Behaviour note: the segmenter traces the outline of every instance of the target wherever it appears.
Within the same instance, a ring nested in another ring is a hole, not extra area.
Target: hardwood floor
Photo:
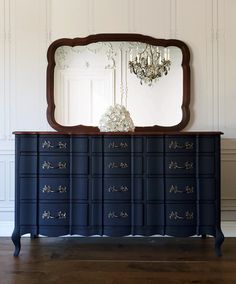
[[[76,283],[97,284],[119,284],[123,283],[136,284],[148,284],[153,283],[162,284],[232,284],[236,283],[236,238],[226,238],[223,247],[223,258],[216,257],[214,251],[214,238],[208,238],[204,240],[200,238],[177,239],[171,238],[78,238],[73,237],[69,238],[40,238],[34,239],[26,238],[22,238],[22,249],[19,257],[13,257],[13,245],[10,238],[0,238],[0,284],[9,284],[61,283],[70,284]]]

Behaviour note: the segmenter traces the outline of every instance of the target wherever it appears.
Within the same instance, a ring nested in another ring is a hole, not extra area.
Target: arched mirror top
[[[189,104],[190,100],[190,69],[189,65],[190,55],[187,45],[183,41],[171,39],[165,40],[137,34],[97,34],[82,38],[69,39],[65,38],[56,40],[49,46],[47,56],[48,60],[47,75],[47,118],[49,123],[55,130],[70,133],[84,133],[99,132],[98,124],[101,116],[110,105],[121,104],[129,111],[135,126],[135,132],[159,132],[178,131],[184,129],[190,118]],[[159,69],[153,70],[154,63]]]

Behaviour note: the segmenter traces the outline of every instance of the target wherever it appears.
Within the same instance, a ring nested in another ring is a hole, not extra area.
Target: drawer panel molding
[[[34,132],[33,136],[19,133],[16,138],[16,193],[15,226],[12,238],[15,248],[15,256],[19,255],[21,235],[29,233],[33,236],[40,234],[53,237],[69,234],[112,236],[143,235],[148,236],[159,235],[170,235],[176,237],[186,237],[197,234],[204,237],[209,234],[215,237],[215,249],[217,255],[221,255],[220,249],[224,239],[220,226],[220,133],[183,132],[153,133],[148,132],[120,133],[93,133],[75,134],[51,133],[46,132],[40,133]]]

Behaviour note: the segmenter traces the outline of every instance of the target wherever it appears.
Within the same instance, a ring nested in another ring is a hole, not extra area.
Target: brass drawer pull
[[[194,213],[189,211],[186,211],[184,215],[185,216],[180,216],[178,212],[177,211],[173,212],[175,211],[171,211],[171,213],[169,215],[169,219],[172,220],[172,219],[176,220],[181,219],[190,220],[194,219]]]
[[[42,147],[44,149],[49,149],[53,148],[66,149],[67,147],[67,143],[65,142],[59,141],[57,145],[55,146],[53,145],[51,141],[47,140],[45,140],[44,142],[43,140]]]
[[[57,166],[53,166],[51,162],[47,161],[44,161],[42,165],[42,169],[66,169],[67,165],[66,162],[58,162],[58,165]]]
[[[171,141],[169,145],[169,149],[184,149],[189,150],[193,149],[194,145],[194,143],[188,141],[184,142],[186,143],[180,144],[176,141]]]
[[[127,186],[125,186],[121,185],[121,186],[117,188],[116,186],[109,186],[107,190],[109,191],[107,192],[127,192],[129,190]]]
[[[115,162],[111,162],[108,164],[108,168],[112,168],[110,169],[115,168],[120,168],[125,169],[123,168],[128,168],[128,164],[124,162],[117,163]]]
[[[66,193],[67,191],[67,187],[65,186],[59,185],[59,186],[56,190],[52,190],[51,186],[47,185],[44,185],[43,189],[42,187],[42,192],[45,193]]]
[[[177,185],[171,185],[169,192],[170,193],[175,193],[173,194],[180,193],[193,194],[194,192],[194,188],[193,186],[189,186],[187,185],[184,189],[180,190],[179,190]]]
[[[173,161],[172,160],[169,164],[169,169],[173,170],[180,169],[184,169],[188,170],[193,169],[193,162],[187,161],[185,162],[183,166],[179,166],[177,162]]]
[[[42,215],[42,219],[66,219],[66,212],[58,211],[57,215],[53,216],[52,216],[50,211],[44,211]]]
[[[122,211],[118,213],[114,212],[115,211],[110,211],[107,216],[109,219],[118,218],[126,218],[128,217],[128,213],[124,211]]]
[[[113,141],[114,142],[110,142],[108,145],[108,148],[111,149],[124,149],[128,148],[128,144],[125,142],[116,143]]]

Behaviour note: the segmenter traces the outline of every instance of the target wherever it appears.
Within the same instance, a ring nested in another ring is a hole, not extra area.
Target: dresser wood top
[[[139,136],[143,135],[158,136],[162,136],[164,135],[169,136],[173,135],[177,136],[178,135],[182,136],[193,135],[222,135],[223,133],[224,132],[216,131],[188,131],[182,132],[184,131],[170,132],[155,132],[157,133],[149,132],[104,132],[76,133],[70,133],[51,131],[16,131],[12,134],[19,135],[64,135],[81,136],[85,135],[94,136],[102,136],[100,135],[107,136]]]

